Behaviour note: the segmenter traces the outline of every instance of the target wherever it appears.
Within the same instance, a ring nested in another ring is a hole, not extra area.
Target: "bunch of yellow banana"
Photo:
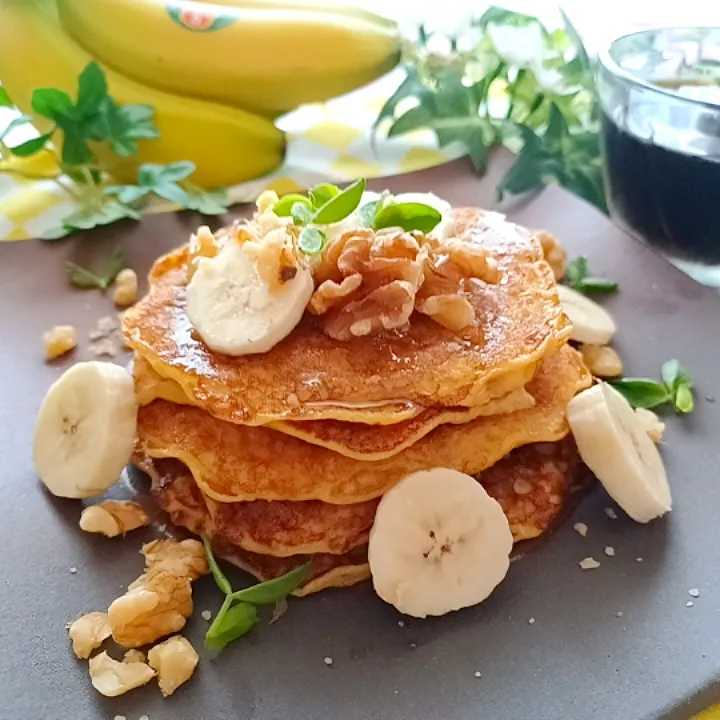
[[[22,111],[29,112],[32,90],[49,86],[74,94],[79,73],[93,59],[100,61],[106,72],[110,93],[119,103],[143,103],[153,106],[161,139],[141,142],[138,156],[129,160],[107,155],[101,158],[121,182],[133,182],[138,162],[194,161],[198,169],[192,180],[207,188],[231,185],[265,173],[282,164],[285,136],[273,125],[273,118],[304,103],[324,100],[364,85],[391,69],[399,59],[399,41],[395,24],[373,14],[337,3],[285,0],[133,0],[0,0],[0,80]]]

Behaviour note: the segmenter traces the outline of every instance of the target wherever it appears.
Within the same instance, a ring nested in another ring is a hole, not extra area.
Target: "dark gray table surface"
[[[86,611],[103,610],[141,571],[140,543],[159,535],[156,527],[132,533],[124,540],[89,536],[78,529],[80,502],[55,499],[43,491],[32,470],[31,447],[35,414],[48,386],[71,361],[88,358],[86,341],[70,360],[54,364],[43,363],[42,333],[54,324],[75,323],[83,340],[98,318],[113,308],[100,294],[71,291],[66,284],[61,260],[79,250],[72,242],[49,246],[31,242],[0,245],[0,439],[6,460],[0,465],[0,538],[2,542],[0,649],[0,720],[112,720],[116,715],[153,720],[387,720],[642,719],[665,714],[684,719],[720,695],[720,591],[720,299],[614,228],[605,217],[560,190],[550,189],[511,210],[516,221],[556,232],[571,254],[587,253],[594,271],[619,281],[621,292],[606,303],[620,325],[616,345],[630,374],[658,374],[662,361],[676,356],[695,373],[698,396],[696,413],[686,418],[669,417],[664,450],[676,506],[669,518],[642,527],[621,515],[612,521],[603,510],[613,505],[601,489],[591,492],[569,520],[534,552],[514,562],[507,579],[483,605],[427,622],[402,617],[375,596],[369,584],[291,602],[289,612],[271,627],[264,622],[248,637],[214,658],[204,652],[196,676],[170,699],[162,699],[155,683],[116,699],[105,699],[91,688],[85,662],[74,659],[64,624]],[[110,244],[121,239],[135,268],[144,272],[155,255],[185,240],[197,217],[161,216],[95,233],[81,251],[103,253]],[[478,180],[463,160],[443,167],[375,183],[397,190],[432,190],[456,204],[492,205],[494,177]],[[207,624],[198,611],[218,608],[221,597],[209,578],[195,584],[196,612],[185,631],[198,649]],[[590,554],[602,563],[598,570],[582,572],[577,563]],[[571,527],[577,520],[588,524],[587,538],[580,537]],[[615,548],[615,557],[604,555],[606,545]],[[700,597],[690,598],[689,588],[699,588]]]

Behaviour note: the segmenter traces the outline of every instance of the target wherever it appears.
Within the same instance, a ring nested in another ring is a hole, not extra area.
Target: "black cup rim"
[[[659,25],[628,33],[617,37],[598,53],[598,59],[601,66],[611,74],[627,83],[673,100],[720,113],[720,105],[711,102],[690,98],[648,82],[621,67],[613,58],[611,54],[616,44],[629,38],[642,36],[663,31],[681,31],[712,30],[720,32],[720,26],[715,25],[665,26]]]

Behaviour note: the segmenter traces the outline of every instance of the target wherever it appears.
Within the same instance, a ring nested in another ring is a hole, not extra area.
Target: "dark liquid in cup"
[[[603,113],[602,122],[602,139],[604,147],[609,204],[615,214],[646,241],[673,257],[705,264],[720,265],[720,156],[712,158],[689,154],[677,149],[669,149],[632,135],[628,130],[622,129],[609,117]]]

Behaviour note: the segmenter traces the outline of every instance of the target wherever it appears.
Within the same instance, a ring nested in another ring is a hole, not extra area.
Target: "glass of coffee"
[[[617,39],[600,56],[597,81],[601,110],[603,156],[609,207],[613,218],[623,227],[660,251],[675,264],[700,282],[720,287],[720,28],[665,28],[634,33]]]

